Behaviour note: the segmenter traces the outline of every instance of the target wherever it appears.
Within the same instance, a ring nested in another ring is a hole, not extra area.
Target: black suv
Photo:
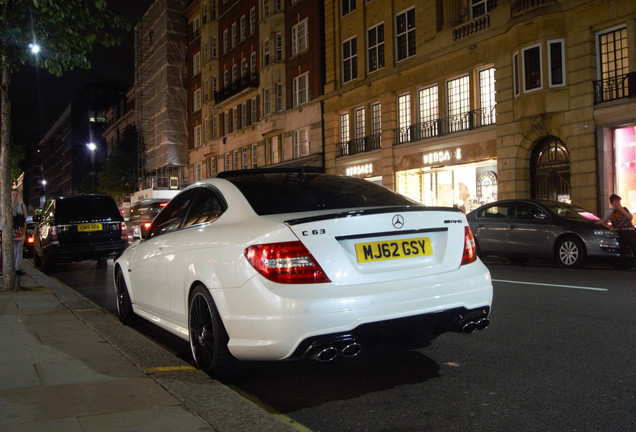
[[[38,224],[35,229],[34,260],[36,265],[42,267],[45,272],[54,272],[57,261],[76,261],[91,260],[104,261],[110,258],[116,259],[127,248],[128,242],[126,225],[113,198],[106,195],[76,195],[78,196],[56,197],[48,200],[43,208],[41,216],[37,217]]]

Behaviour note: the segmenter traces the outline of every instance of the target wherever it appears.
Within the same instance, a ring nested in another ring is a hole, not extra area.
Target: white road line
[[[527,282],[507,280],[503,280],[493,279],[493,282],[498,282],[514,284],[531,285],[535,285],[553,287],[565,288],[574,289],[584,290],[597,291],[608,291],[608,289],[602,288],[587,287],[567,285],[552,284],[535,282]]]

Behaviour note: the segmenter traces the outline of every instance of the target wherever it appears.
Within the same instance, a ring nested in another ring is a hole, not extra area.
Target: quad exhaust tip
[[[304,356],[313,360],[321,362],[329,362],[334,360],[340,355],[345,358],[351,358],[357,356],[361,351],[361,345],[353,338],[343,339],[341,338],[323,342],[316,341],[310,345]]]

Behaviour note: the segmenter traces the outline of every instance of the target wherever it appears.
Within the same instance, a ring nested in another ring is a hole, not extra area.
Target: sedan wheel
[[[210,294],[204,286],[197,286],[193,291],[190,302],[188,322],[189,330],[189,337],[192,354],[198,368],[216,378],[231,378],[236,371],[238,361],[232,357],[227,347],[229,338],[224,328]]]
[[[582,266],[585,259],[585,252],[581,241],[573,237],[569,237],[559,241],[557,248],[557,260],[559,264],[565,267],[574,268]]]
[[[132,304],[126,284],[123,274],[121,269],[118,269],[116,274],[115,281],[117,314],[121,322],[125,324],[131,321],[135,315],[132,308]]]

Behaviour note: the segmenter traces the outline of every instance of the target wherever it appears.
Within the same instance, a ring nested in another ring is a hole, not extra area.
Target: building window
[[[350,81],[357,78],[357,39],[358,38],[354,37],[342,43],[342,47],[343,83]]]
[[[493,124],[496,122],[496,108],[495,72],[495,68],[487,68],[489,69],[480,70],[478,74],[479,76],[479,100],[480,112],[477,118],[478,126],[483,126]]]
[[[234,169],[238,169],[240,165],[239,164],[239,153],[238,149],[237,149],[232,152],[232,165]]]
[[[217,46],[217,39],[216,37],[212,37],[211,41],[211,58],[215,59],[218,57]]]
[[[307,18],[292,27],[291,36],[291,51],[292,57],[308,48],[307,43],[307,28],[308,20]]]
[[[371,105],[372,124],[371,125],[372,130],[371,131],[372,135],[376,135],[381,133],[381,103],[376,103]]]
[[[413,56],[416,54],[415,14],[415,9],[413,8],[396,15],[396,30],[397,62]]]
[[[250,52],[250,70],[251,74],[255,74],[257,72],[256,67],[256,52],[252,52],[251,54]]]
[[[235,64],[233,65],[232,66],[232,82],[236,82],[238,80],[239,76],[239,65]]]
[[[344,144],[348,142],[349,140],[349,113],[345,113],[340,115],[339,128],[339,132],[340,142]]]
[[[225,29],[222,34],[222,52],[223,54],[227,54],[228,50],[228,31],[229,30]]]
[[[243,128],[247,127],[247,103],[245,102],[241,104],[241,128]]]
[[[205,142],[210,139],[209,133],[210,131],[209,122],[209,118],[206,117],[203,122],[203,130],[202,141]]]
[[[199,15],[197,15],[193,20],[191,23],[192,33],[192,41],[200,36],[201,23],[201,20]]]
[[[207,79],[206,78],[203,82],[203,101],[206,102],[209,100],[209,80]]]
[[[201,110],[201,88],[197,88],[193,93],[193,112],[195,112]]]
[[[239,114],[240,106],[235,107],[237,108],[231,110],[232,112],[232,125],[233,131],[236,131],[240,129],[239,118]]]
[[[405,94],[398,97],[398,143],[406,142],[410,142],[410,129],[411,115],[410,98],[410,94]]]
[[[210,176],[217,173],[217,159],[215,158],[210,158],[206,160],[207,164],[207,171],[209,176]]]
[[[305,74],[298,76],[293,79],[292,86],[292,103],[294,107],[301,105],[305,103],[309,100],[308,80],[309,72],[305,73]]]
[[[469,75],[447,81],[448,109],[448,124],[449,132],[455,132],[468,129],[470,126],[469,116],[470,108],[470,98]]]
[[[624,27],[611,29],[598,34],[597,39],[598,61],[598,74],[601,81],[601,100],[611,100],[629,96],[629,90],[626,78],[629,72],[627,28]]]
[[[269,39],[265,39],[263,42],[263,66],[265,66],[269,65]]]
[[[262,0],[263,18],[268,16],[270,14],[269,9],[269,0]]]
[[[359,108],[354,111],[355,121],[354,127],[355,129],[355,138],[357,139],[364,138],[366,134],[365,132],[366,130],[365,116],[366,116],[365,108]]]
[[[263,115],[266,116],[270,114],[270,90],[269,88],[265,88],[264,90],[263,88]]]
[[[256,8],[254,7],[252,8],[251,8],[249,13],[250,15],[250,29],[249,34],[251,35],[255,34],[256,30]]]
[[[247,24],[247,20],[245,15],[240,16],[240,30],[239,28],[240,34],[240,41],[243,42],[246,38]]]
[[[471,19],[484,15],[492,10],[496,5],[496,0],[471,0],[471,10],[470,8],[471,15]]]
[[[193,60],[192,58],[193,64],[193,73],[192,75],[193,77],[200,74],[201,72],[201,63],[200,52],[197,52],[197,53],[193,55]]]
[[[193,143],[195,148],[200,147],[202,142],[201,137],[201,125],[198,125],[194,127],[193,139]]]
[[[554,40],[548,41],[548,59],[549,81],[549,87],[561,87],[565,85],[565,66],[564,43],[564,39],[559,40]]]
[[[252,124],[258,121],[257,112],[258,105],[257,104],[257,100],[258,99],[255,98],[251,99],[250,108],[250,124]]]
[[[215,115],[212,120],[212,138],[215,139],[219,137],[220,135],[219,136],[218,125],[219,127],[218,119],[218,115]]]
[[[352,12],[356,9],[356,0],[341,0],[341,16],[344,16]]]
[[[307,127],[293,131],[292,138],[292,149],[293,155],[291,156],[295,159],[301,157],[309,155],[309,128]]]
[[[257,168],[258,166],[258,148],[257,144],[252,144],[251,149],[251,160],[252,168]]]
[[[194,165],[194,169],[193,178],[194,182],[200,181],[202,178],[202,164],[203,163],[199,162],[195,164]]]
[[[236,47],[237,43],[237,36],[238,38],[237,29],[237,23],[235,22],[231,24],[231,47],[232,49]]]
[[[225,112],[223,115],[224,119],[224,127],[223,134],[226,135],[229,133],[230,133],[230,117],[229,112]]]
[[[439,119],[439,101],[438,86],[434,85],[420,90],[418,94],[419,133],[421,138],[433,137],[439,135],[438,124],[437,120]]]
[[[517,97],[520,93],[520,86],[519,65],[519,57],[517,52],[516,51],[513,55],[513,71],[514,89],[514,93]]]
[[[523,75],[524,92],[541,89],[542,88],[541,61],[541,48],[539,44],[534,46],[522,49]]]
[[[209,11],[208,5],[209,4],[205,3],[203,4],[202,5],[202,24],[206,24],[208,20],[208,9]]]
[[[283,103],[283,84],[281,83],[277,83],[276,86],[276,111],[278,112],[282,112],[284,108]]]
[[[247,147],[243,147],[241,150],[241,159],[242,169],[247,169],[248,167],[248,160],[249,162],[248,155],[248,149]]]
[[[367,32],[367,36],[368,56],[367,54],[368,62],[368,72],[372,72],[382,68],[385,66],[384,51],[384,24],[380,24],[370,28]]]
[[[247,59],[246,58],[242,58],[241,61],[241,77],[243,77],[247,76],[249,72],[249,68]]]
[[[275,39],[276,43],[275,50],[275,61],[282,61],[283,56],[282,51],[282,34],[280,33],[276,33]]]

